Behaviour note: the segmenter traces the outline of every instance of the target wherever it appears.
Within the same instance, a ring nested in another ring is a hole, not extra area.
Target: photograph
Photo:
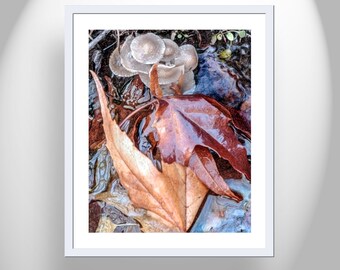
[[[339,189],[340,113],[339,38],[337,34],[339,13],[337,1],[327,0],[204,1],[166,0],[83,1],[75,0],[9,0],[1,11],[0,62],[2,131],[0,135],[2,188],[0,234],[0,269],[24,270],[162,269],[302,270],[334,269],[338,263],[340,215],[336,201]]]
[[[251,129],[256,127],[251,126],[251,65],[252,31],[248,29],[159,29],[155,30],[127,29],[88,29],[88,178],[88,233],[138,233],[165,232],[208,233],[252,233],[251,188]]]

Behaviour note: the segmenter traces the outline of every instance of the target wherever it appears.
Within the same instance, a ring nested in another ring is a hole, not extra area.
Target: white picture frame
[[[66,6],[65,11],[65,256],[274,256],[274,98],[274,6],[244,6]],[[87,131],[88,101],[87,97],[88,81],[88,29],[154,29],[158,27],[165,29],[224,29],[252,29],[252,89],[259,90],[252,98],[252,124],[253,128],[252,141],[252,204],[252,231],[246,234],[226,233],[179,234],[174,233],[118,234],[92,234],[88,232],[88,202],[87,185],[88,163]],[[174,18],[170,23],[162,21],[163,17]]]

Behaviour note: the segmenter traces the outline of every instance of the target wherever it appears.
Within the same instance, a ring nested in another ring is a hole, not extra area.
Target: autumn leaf
[[[216,127],[212,131],[207,120],[213,118],[201,112],[200,108],[196,107],[197,111],[191,112],[189,106],[185,107],[187,111],[184,113],[178,113],[182,116],[186,114],[187,118],[176,118],[176,114],[172,112],[165,113],[166,107],[159,104],[164,99],[155,99],[154,101],[145,105],[143,110],[135,111],[121,124],[125,131],[138,149],[153,161],[154,165],[162,172],[162,167],[158,162],[160,160],[170,164],[176,162],[193,170],[199,179],[211,190],[217,194],[226,196],[238,202],[242,200],[241,196],[232,192],[221,176],[210,150],[214,150],[218,154],[224,159],[224,166],[231,164],[232,169],[230,175],[235,175],[239,178],[237,172],[242,173],[250,178],[250,166],[247,156],[246,150],[238,140],[237,135],[232,128],[222,121],[226,117],[223,113],[214,107],[212,111],[216,114],[218,113],[222,115],[219,120],[222,125],[225,124],[224,129]],[[196,118],[205,122],[195,125],[196,129],[192,127],[193,122]],[[207,111],[211,105],[208,101],[204,106],[202,111]],[[181,106],[181,104],[175,96],[168,100],[176,102]],[[146,108],[151,108],[152,113],[145,111]],[[184,96],[190,101],[193,99],[189,96]],[[214,131],[222,133],[217,136]],[[153,108],[154,102],[158,105]],[[158,112],[162,115],[157,117]],[[231,117],[228,110],[228,117]],[[128,121],[128,127],[125,126]],[[218,137],[220,141],[216,139]]]
[[[175,162],[171,164],[162,162],[162,173],[155,167],[151,160],[138,150],[125,132],[121,131],[115,120],[112,120],[104,90],[98,78],[94,72],[91,72],[96,84],[99,97],[107,148],[108,148],[122,185],[127,189],[129,196],[135,206],[149,210],[149,215],[167,225],[173,231],[187,231],[190,227],[195,218],[201,204],[206,196],[208,189],[200,182],[195,173],[189,168],[183,166]]]
[[[100,148],[100,147],[103,143],[105,139],[105,136],[104,131],[102,125],[102,119],[100,114],[96,114],[94,118],[93,119],[89,119],[89,149],[92,150],[96,150]]]
[[[209,151],[213,151],[230,164],[234,170],[244,175],[250,180],[251,172],[246,150],[237,137],[242,136],[246,139],[250,139],[250,126],[233,108],[227,108],[211,98],[201,95],[170,96],[163,97],[159,86],[156,65],[154,65],[150,74],[151,80],[150,88],[151,92],[157,98],[144,106],[152,112],[146,116],[143,111],[137,110],[132,113],[122,122],[122,128],[127,120],[130,126],[125,129],[130,138],[141,151],[152,160],[159,169],[155,156],[159,154],[161,160],[169,164],[176,162],[193,170],[201,181],[210,189],[217,194],[227,196],[236,201],[242,200],[241,196],[231,191],[221,176],[213,158]],[[151,105],[155,106],[150,110]]]
[[[139,149],[142,152],[153,161],[157,168],[161,170],[156,161],[159,159],[166,163],[171,164],[175,162],[190,168],[205,185],[211,190],[217,194],[226,196],[238,202],[242,200],[241,196],[232,192],[220,174],[214,159],[210,151],[214,152],[235,170],[244,175],[250,180],[250,165],[245,148],[238,139],[238,136],[242,135],[246,138],[250,137],[250,132],[247,131],[241,121],[234,121],[230,111],[212,99],[201,95],[195,96],[177,96],[158,98],[144,107],[147,107],[156,104],[149,115],[143,115],[143,111],[134,111],[127,119],[130,124],[130,128],[126,130],[130,138]]]
[[[238,202],[243,198],[239,195],[232,192],[220,174],[216,164],[210,152],[213,151],[237,172],[243,174],[250,180],[250,165],[245,147],[241,144],[238,137],[242,136],[246,139],[250,139],[250,127],[234,109],[225,107],[213,99],[202,95],[188,96],[173,96],[160,98],[157,94],[157,88],[158,82],[157,73],[153,72],[150,79],[154,82],[151,86],[151,92],[158,97],[153,102],[157,104],[153,113],[146,117],[146,123],[139,124],[139,130],[137,139],[150,142],[147,150],[139,145],[140,150],[153,160],[154,159],[150,152],[156,150],[160,152],[161,160],[168,163],[176,162],[184,166],[190,167],[196,174],[199,179],[211,190],[217,194],[226,196]],[[130,134],[130,138],[136,142],[135,134]],[[157,139],[156,143],[149,139],[151,135]],[[138,119],[131,125],[138,126]],[[136,115],[135,111],[132,115]]]
[[[215,162],[208,148],[205,148],[200,146],[196,146],[189,161],[189,167],[198,175],[200,180],[211,190],[217,194],[227,196],[232,199],[236,201],[242,200],[242,197],[239,195],[234,193],[229,187],[219,173]]]
[[[242,130],[235,124],[229,111],[210,98],[200,95],[193,96],[179,96],[165,97],[159,100],[159,105],[155,115],[155,120],[153,124],[157,131],[159,138],[159,142],[158,147],[160,150],[163,160],[168,163],[177,162],[187,167],[191,157],[196,146],[202,146],[214,151],[221,157],[229,162],[235,170],[244,174],[249,180],[251,177],[251,172],[246,150],[238,140],[236,130],[250,137],[248,132]]]
[[[158,97],[143,105],[131,113],[118,125],[111,117],[103,87],[95,73],[91,72],[98,90],[104,129],[108,148],[123,186],[127,189],[129,196],[135,207],[147,209],[153,218],[160,220],[174,231],[186,231],[190,227],[196,216],[202,202],[209,189],[217,194],[226,196],[238,202],[242,200],[242,196],[233,192],[221,176],[212,153],[216,154],[239,173],[244,175],[250,180],[250,165],[245,148],[238,139],[239,136],[250,139],[250,128],[243,122],[241,117],[234,117],[234,112],[223,106],[213,99],[202,95],[184,96]],[[152,88],[157,87],[158,79],[150,78],[154,81]],[[151,76],[157,76],[156,72]],[[153,94],[157,93],[154,88]]]

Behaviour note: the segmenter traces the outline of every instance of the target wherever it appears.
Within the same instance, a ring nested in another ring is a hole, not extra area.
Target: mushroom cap
[[[190,71],[184,74],[184,79],[182,87],[182,91],[187,91],[191,89],[195,86],[194,73],[193,71]]]
[[[176,58],[175,59],[175,64],[176,66],[180,65],[184,65],[185,67],[185,72],[187,72],[193,70],[197,67],[198,63],[198,56],[195,47],[189,44],[186,44],[179,47],[180,51],[180,55]]]
[[[159,84],[161,85],[170,84],[177,81],[184,72],[184,65],[178,66],[170,66],[159,64],[157,68]],[[150,78],[150,73],[149,76]]]
[[[179,56],[179,51],[180,53],[179,47],[173,40],[169,39],[163,39],[163,41],[165,44],[165,49],[162,60],[160,61],[168,62],[174,59]]]
[[[109,66],[113,74],[114,74],[121,77],[130,77],[136,74],[138,73],[127,70],[126,67],[125,69],[121,62],[121,59],[118,47],[111,53],[109,60]]]
[[[158,62],[162,59],[165,49],[165,44],[163,40],[158,36],[152,33],[149,33],[141,35],[133,39],[130,46],[132,55],[134,59],[140,63],[147,64],[153,64]]]
[[[139,72],[139,76],[141,80],[144,84],[145,85],[149,88],[150,88],[150,78],[148,74],[140,73]]]
[[[121,62],[124,68],[132,72],[148,74],[151,68],[151,65],[143,64],[135,60],[130,49],[130,46],[133,40],[133,36],[131,35],[126,38],[126,39],[121,49]]]

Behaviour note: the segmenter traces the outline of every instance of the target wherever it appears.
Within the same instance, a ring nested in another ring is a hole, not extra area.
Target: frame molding
[[[65,6],[65,13],[65,113],[65,165],[65,203],[64,207],[65,211],[65,256],[274,256],[274,6],[253,5],[249,6],[178,6],[94,6]],[[245,249],[203,248],[187,249],[189,248],[167,249],[140,248],[120,249],[94,248],[74,248],[74,241],[74,152],[74,52],[74,16],[77,14],[261,14],[265,15],[266,24],[266,63],[266,99],[265,106],[269,113],[266,114],[266,138],[267,142],[266,146],[266,189],[265,193],[266,205],[266,241],[265,248],[255,249],[250,248]]]

